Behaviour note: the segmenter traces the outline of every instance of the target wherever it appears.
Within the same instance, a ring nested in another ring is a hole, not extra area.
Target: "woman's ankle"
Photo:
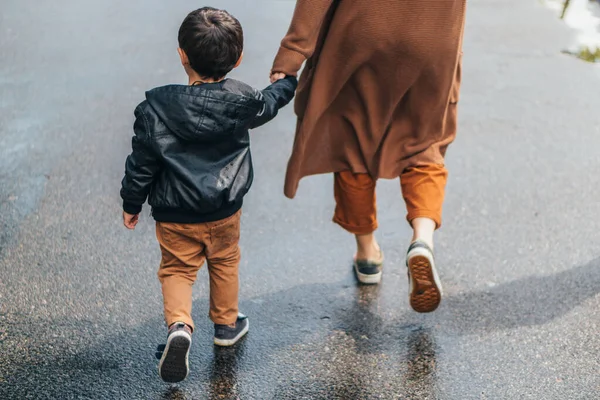
[[[419,240],[425,243],[433,250],[434,245],[433,242],[433,238],[436,227],[436,223],[432,219],[420,217],[411,221],[411,225],[413,229],[413,233],[412,242]]]
[[[355,235],[357,246],[356,258],[364,260],[379,260],[381,255],[381,251],[379,246],[375,238],[373,233],[369,234],[363,235]]]

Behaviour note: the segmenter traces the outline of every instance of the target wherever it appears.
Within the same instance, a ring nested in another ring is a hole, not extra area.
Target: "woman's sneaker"
[[[231,327],[227,325],[214,324],[214,344],[220,346],[231,346],[238,342],[249,330],[249,321],[247,317],[240,313],[239,312],[235,327]]]
[[[442,287],[435,266],[433,253],[430,247],[423,241],[417,240],[410,245],[407,255],[407,261],[409,285],[409,301],[412,308],[416,311],[422,313],[432,312],[439,306],[442,296]]]
[[[167,342],[163,350],[161,345],[157,356],[161,354],[159,365],[159,375],[165,382],[174,383],[182,381],[186,378],[189,372],[188,356],[191,343],[191,328],[184,323],[180,322],[176,322],[169,327]],[[160,352],[162,349],[162,355]]]
[[[359,282],[363,284],[377,284],[381,281],[383,264],[384,260],[383,252],[381,250],[379,260],[362,260],[354,258],[353,265],[354,271]]]

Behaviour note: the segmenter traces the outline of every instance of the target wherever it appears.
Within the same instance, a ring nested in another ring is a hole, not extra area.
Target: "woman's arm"
[[[271,73],[281,73],[292,76],[296,76],[304,61],[313,55],[322,24],[334,0],[297,0],[293,17],[288,31],[282,42],[277,55],[276,55]]]

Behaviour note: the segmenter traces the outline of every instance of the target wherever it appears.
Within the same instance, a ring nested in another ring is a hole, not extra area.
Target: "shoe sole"
[[[182,381],[188,376],[189,371],[188,356],[192,341],[188,333],[179,331],[180,332],[175,332],[168,337],[167,343],[159,364],[159,374],[162,380],[169,383],[176,383]]]
[[[434,261],[431,256],[430,252],[425,249],[419,248],[412,251],[408,257],[409,293],[409,301],[411,306],[416,312],[423,313],[431,312],[436,310],[441,302],[442,294],[442,287],[436,270]]]
[[[249,329],[249,322],[248,319],[246,325],[244,328],[237,336],[232,339],[219,339],[215,337],[214,338],[214,344],[221,347],[227,347],[232,346],[237,343],[240,339],[248,333]]]
[[[363,284],[376,284],[380,283],[382,276],[382,271],[378,273],[374,274],[363,274],[359,272],[358,266],[355,262],[353,266],[356,276],[359,282]]]

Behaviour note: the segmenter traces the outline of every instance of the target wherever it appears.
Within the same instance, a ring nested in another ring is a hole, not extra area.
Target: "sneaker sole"
[[[221,347],[227,347],[232,346],[237,343],[240,339],[248,333],[249,329],[249,323],[248,319],[246,325],[244,328],[237,336],[232,339],[227,340],[214,337],[214,344]]]
[[[188,356],[191,343],[191,339],[186,332],[176,332],[169,336],[167,343],[159,364],[159,374],[162,380],[169,383],[176,383],[184,380],[187,376],[189,372]]]
[[[360,273],[358,267],[356,263],[354,263],[353,266],[356,276],[359,282],[363,284],[376,284],[380,283],[382,276],[382,272],[381,272],[374,274],[364,274]]]
[[[434,262],[427,250],[418,248],[412,251],[408,258],[409,286],[410,286],[409,295],[409,301],[411,306],[416,312],[423,313],[431,312],[436,310],[441,302],[442,294],[442,290],[440,281],[436,271]],[[420,289],[420,282],[426,287]]]

